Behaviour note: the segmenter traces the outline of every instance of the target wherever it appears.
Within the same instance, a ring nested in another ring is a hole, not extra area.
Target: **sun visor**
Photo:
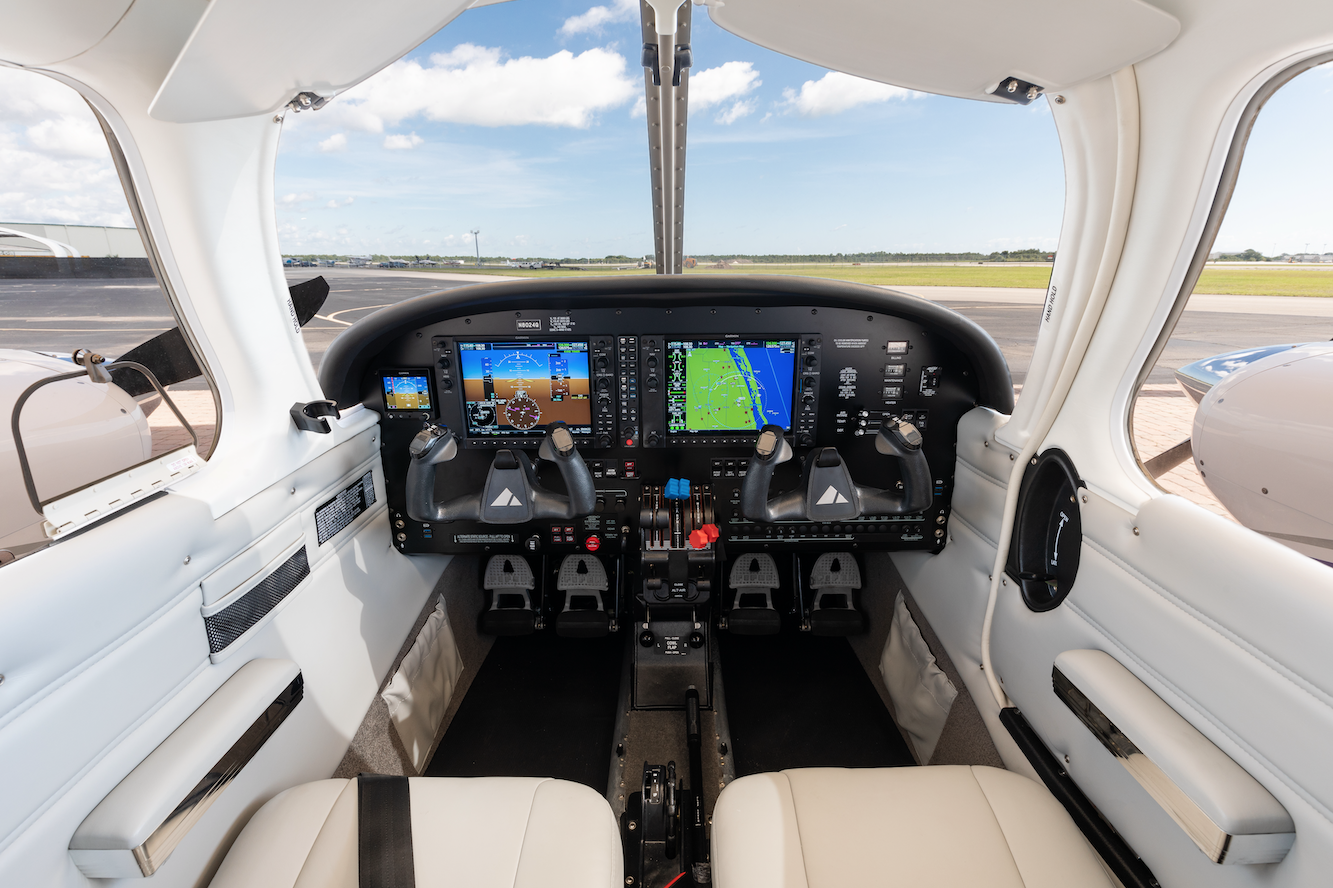
[[[406,54],[466,9],[501,0],[384,0],[378,3],[341,0],[213,0],[168,73],[148,111],[157,120],[181,123],[236,118],[277,111],[303,91],[327,98],[355,85]]]
[[[39,2],[5,4],[0,32],[0,59],[17,65],[36,66],[53,64],[80,54],[96,44],[114,28],[130,7],[132,0],[43,0]]]
[[[1098,78],[1156,54],[1172,42],[1181,29],[1177,18],[1139,0],[1033,0],[1013,8],[987,0],[940,0],[930,3],[901,0],[827,0],[814,4],[801,0],[728,0],[708,7],[712,21],[743,39],[796,58],[837,71],[914,90],[971,99],[1000,100],[990,93],[1013,78],[1051,91]]]

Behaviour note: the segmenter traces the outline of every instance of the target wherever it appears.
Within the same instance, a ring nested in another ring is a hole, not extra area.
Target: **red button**
[[[709,544],[709,540],[707,535],[703,529],[693,530],[689,535],[689,542],[692,548],[700,550],[706,548]]]
[[[719,538],[720,534],[719,530],[715,524],[706,524],[701,527],[702,532],[706,535],[708,542],[714,542]]]
[[[585,542],[585,547],[587,551],[594,552],[600,548],[600,541],[599,537],[595,535],[590,535]]]

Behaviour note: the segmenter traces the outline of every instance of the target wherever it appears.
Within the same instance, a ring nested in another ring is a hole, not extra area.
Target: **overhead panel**
[[[498,0],[384,0],[375,4],[353,0],[213,0],[167,75],[149,109],[154,118],[170,122],[193,122],[241,117],[276,111],[304,91],[327,98],[358,83],[406,54],[466,9]]]
[[[1106,75],[1158,53],[1173,41],[1181,28],[1177,18],[1139,0],[1032,0],[1014,7],[985,0],[938,0],[934,2],[827,0],[813,5],[803,0],[726,0],[726,4],[709,5],[709,15],[718,25],[744,39],[810,63],[849,74],[920,91],[973,99],[1002,100],[991,94],[1002,83],[1015,78],[1046,90],[1061,89]]]

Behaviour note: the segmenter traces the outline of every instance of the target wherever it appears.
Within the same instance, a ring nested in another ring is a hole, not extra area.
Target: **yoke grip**
[[[527,455],[521,451],[500,450],[496,454],[481,492],[461,496],[447,502],[435,502],[434,495],[437,465],[450,461],[458,454],[457,437],[446,427],[429,423],[414,439],[408,450],[411,455],[406,484],[407,514],[414,520],[430,523],[442,523],[460,520],[481,521],[490,524],[519,524],[534,520],[555,519],[569,520],[591,514],[595,508],[596,492],[591,473],[584,462],[565,423],[557,422],[547,426],[547,435],[539,447],[539,457],[555,463],[569,492],[567,496],[549,491],[540,485]]]
[[[801,486],[769,500],[768,493],[774,471],[778,465],[791,459],[792,451],[779,426],[766,426],[762,429],[751,457],[741,495],[742,514],[750,520],[766,523],[802,519],[814,521],[847,520],[865,514],[910,514],[923,511],[933,502],[933,487],[929,465],[921,449],[921,434],[913,425],[893,416],[885,420],[878,431],[875,446],[880,453],[895,457],[903,467],[901,492],[863,486],[852,481],[845,464],[834,447],[813,449],[805,463]]]

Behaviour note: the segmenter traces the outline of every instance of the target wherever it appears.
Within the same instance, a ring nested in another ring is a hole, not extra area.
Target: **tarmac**
[[[1197,294],[1191,298],[1136,407],[1135,438],[1145,460],[1189,436],[1195,406],[1174,383],[1173,370],[1197,359],[1256,345],[1333,339],[1333,298],[1277,297]],[[114,357],[175,324],[157,284],[150,280],[0,280],[0,347],[66,353],[83,346]],[[289,284],[323,275],[332,287],[327,302],[302,332],[316,368],[332,340],[354,322],[376,310],[425,293],[517,277],[385,269],[296,268],[285,271]],[[1035,343],[1045,290],[1024,288],[890,287],[943,304],[975,320],[994,337],[1009,363],[1016,388],[1022,387]],[[1225,515],[1189,461],[1160,480],[1164,487]],[[213,434],[212,402],[201,381],[180,384],[182,406],[205,440]],[[185,434],[165,410],[153,414],[154,437],[168,450]]]

